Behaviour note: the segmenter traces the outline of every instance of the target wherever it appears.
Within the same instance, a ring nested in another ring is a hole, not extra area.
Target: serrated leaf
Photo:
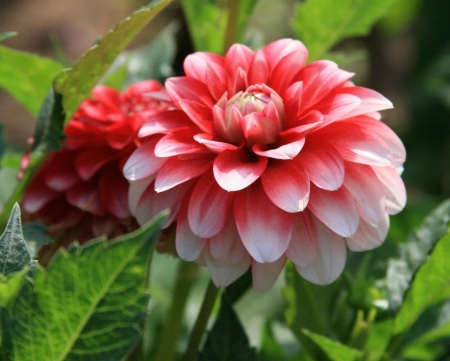
[[[0,33],[0,41],[2,41],[15,36],[18,34],[16,31],[7,31],[9,32],[4,32]]]
[[[403,300],[404,293],[409,286],[412,275],[417,269],[426,259],[429,252],[436,242],[446,234],[448,230],[450,219],[450,200],[447,200],[436,208],[424,221],[418,229],[410,235],[407,241],[403,244],[399,246],[400,258],[389,260],[387,272],[387,287],[389,304],[390,308],[395,310],[399,308]]]
[[[129,17],[118,24],[115,29],[111,30],[104,36],[76,62],[72,68],[66,69],[57,75],[54,81],[54,87],[57,92],[63,95],[63,105],[66,115],[66,123],[71,118],[82,102],[105,73],[109,67],[120,53],[137,34],[163,9],[173,0],[159,0],[152,2],[148,5],[132,13]]]
[[[29,110],[32,115],[37,115],[42,102],[51,86],[53,77],[62,70],[62,65],[53,60],[36,55],[21,51],[10,49],[0,45],[0,87],[9,93],[20,103]]]
[[[438,242],[427,260],[417,271],[412,281],[410,288],[406,294],[405,299],[395,319],[394,332],[396,334],[403,332],[409,328],[426,308],[441,301],[450,296],[450,262],[448,262],[450,251],[450,234],[448,234],[438,241]]]
[[[203,351],[200,357],[200,361],[256,361],[256,353],[254,348],[250,348],[248,338],[234,310],[230,301],[226,295],[222,295],[221,304],[219,313],[212,330],[208,333]]]
[[[146,289],[146,280],[152,247],[168,214],[160,215],[139,230],[109,242],[99,238],[80,246],[76,245],[67,251],[61,249],[46,269],[36,267],[33,280],[28,280],[23,287],[12,310],[12,317],[8,328],[13,344],[13,357],[14,361],[31,360],[41,360],[58,361],[69,360],[120,360],[130,351],[139,338],[140,332],[135,324],[143,318],[149,295]]]
[[[17,294],[20,287],[25,276],[29,270],[28,269],[24,269],[17,273],[11,275],[7,277],[0,275],[0,308],[8,308],[13,300]]]
[[[12,210],[4,232],[0,238],[0,273],[6,275],[12,274],[21,270],[32,261],[27,249],[23,236],[21,227],[20,208],[16,202]]]
[[[283,289],[283,293],[286,303],[285,316],[287,324],[297,338],[313,359],[320,359],[322,352],[302,331],[304,328],[320,334],[329,335],[333,334],[330,321],[333,317],[333,310],[335,306],[335,302],[338,297],[340,285],[338,281],[326,286],[321,286],[310,283],[301,277],[296,270],[293,264],[289,262],[285,268],[286,274],[286,285]]]
[[[327,355],[332,361],[356,361],[361,360],[362,355],[361,351],[352,348],[323,336],[309,331],[303,328],[302,332],[308,337],[316,343]]]
[[[207,51],[221,54],[224,49],[225,32],[227,27],[229,10],[228,8],[229,2],[213,0],[200,0],[196,1],[186,0],[182,0],[181,2],[190,32],[190,36],[197,51]],[[258,0],[248,0],[239,2],[239,8],[237,12],[237,20],[235,37],[233,42],[243,42],[243,33],[248,20]]]
[[[387,11],[394,0],[308,0],[305,2],[299,3],[296,10],[293,25],[295,31],[296,37],[302,41],[308,49],[310,62],[321,58],[335,45],[340,41],[348,37],[361,36],[368,34],[371,28]]]

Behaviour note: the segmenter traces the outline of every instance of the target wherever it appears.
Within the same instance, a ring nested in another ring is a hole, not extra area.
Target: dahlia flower
[[[291,260],[302,277],[316,284],[329,284],[341,274],[346,260],[346,246],[352,251],[364,251],[379,246],[385,238],[389,227],[389,215],[399,212],[406,203],[406,192],[399,174],[405,159],[405,150],[402,143],[390,128],[380,121],[379,110],[391,108],[393,103],[375,91],[355,85],[349,81],[353,74],[340,69],[335,63],[326,60],[316,61],[306,65],[307,49],[299,40],[281,39],[256,52],[243,45],[233,45],[224,57],[212,53],[200,52],[188,56],[183,64],[186,76],[170,78],[166,83],[167,96],[174,108],[153,117],[142,126],[138,134],[144,144],[131,155],[124,168],[125,177],[131,181],[129,197],[130,209],[141,225],[165,207],[172,211],[166,226],[176,219],[176,249],[182,259],[206,265],[216,286],[225,286],[236,280],[251,266],[254,290],[262,291],[270,289],[280,273],[287,259]]]
[[[137,132],[146,119],[167,109],[167,105],[142,95],[146,93],[161,90],[162,86],[159,82],[151,80],[134,84],[122,93],[105,86],[98,86],[93,89],[93,98],[84,101],[65,129],[65,139],[60,150],[51,152],[26,191],[23,201],[23,208],[29,219],[36,220],[48,225],[52,236],[61,238],[61,243],[67,243],[76,239],[81,243],[99,235],[115,236],[133,230],[138,226],[128,207],[128,181],[123,177],[122,168],[129,155],[136,149],[140,142],[137,136]],[[26,167],[26,156],[23,161]]]

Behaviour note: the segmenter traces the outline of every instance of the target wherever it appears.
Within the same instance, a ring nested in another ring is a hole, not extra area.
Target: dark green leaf
[[[5,230],[0,239],[0,273],[6,275],[12,274],[21,270],[32,261],[26,247],[22,233],[20,214],[20,209],[17,203],[13,207]]]
[[[229,299],[231,303],[235,303],[243,294],[251,288],[252,284],[252,276],[250,268],[246,273],[230,285],[226,287],[224,292],[225,292]]]
[[[450,250],[450,234],[446,234],[436,245],[425,263],[419,268],[414,276],[410,287],[405,296],[405,299],[395,319],[394,333],[398,334],[408,329],[417,319],[426,308],[443,300],[450,296],[450,264],[449,260]]]
[[[51,86],[53,77],[63,68],[60,64],[52,60],[24,52],[10,49],[0,45],[0,87],[12,95],[15,99],[29,110],[33,116],[37,114],[42,102]]]
[[[47,233],[48,227],[40,223],[34,222],[28,222],[23,224],[22,229],[24,237],[26,242],[27,248],[30,254],[33,258],[37,255],[40,248],[45,245],[51,242],[52,240]]]
[[[9,32],[4,32],[0,33],[0,41],[2,41],[15,36],[17,35],[17,32],[15,31],[7,31]]]
[[[139,230],[109,242],[103,239],[97,239],[80,246],[76,245],[67,251],[63,250],[59,251],[46,270],[38,266],[34,273],[34,280],[27,280],[14,304],[9,330],[13,345],[13,357],[14,361],[31,360],[99,360],[121,360],[132,348],[139,338],[140,332],[135,324],[143,318],[148,301],[149,295],[146,289],[146,276],[148,271],[152,247],[168,214],[159,216]]]
[[[393,2],[393,0],[343,0],[339,1],[331,0],[308,0],[298,4],[295,15],[293,25],[297,38],[304,42],[309,51],[309,61],[320,59],[335,45],[340,41],[349,37],[366,35],[374,24],[385,14]]]
[[[66,113],[66,123],[71,118],[82,102],[89,94],[91,90],[102,77],[113,62],[120,53],[137,34],[162,10],[173,0],[159,0],[153,2],[130,15],[128,18],[118,24],[114,30],[111,30],[103,37],[75,63],[72,68],[66,69],[56,76],[54,83],[55,90],[63,95],[63,106]]]
[[[417,269],[426,259],[429,252],[436,242],[447,233],[450,220],[450,200],[443,203],[428,216],[417,231],[411,234],[406,243],[399,246],[400,255],[400,259],[390,259],[387,271],[387,286],[389,303],[391,308],[395,310],[399,308],[402,302],[404,293],[409,286],[410,281],[413,274]]]
[[[208,333],[204,348],[199,360],[203,361],[256,361],[256,353],[254,348],[250,348],[248,338],[236,314],[228,297],[224,294],[221,300],[221,304],[219,313],[212,330]]]
[[[332,361],[356,361],[361,360],[362,354],[361,352],[357,350],[318,334],[309,331],[305,329],[301,331],[317,344],[327,355]]]
[[[258,356],[259,361],[290,361],[292,358],[288,357],[281,347],[275,339],[271,329],[271,324],[267,321],[264,327],[261,345],[261,350]]]

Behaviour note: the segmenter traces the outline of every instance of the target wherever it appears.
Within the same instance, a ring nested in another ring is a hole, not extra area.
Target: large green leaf
[[[364,348],[365,357],[364,361],[376,361],[380,360],[385,353],[387,347],[392,336],[393,326],[393,320],[390,318],[386,318],[388,319],[378,321],[372,324],[370,332]]]
[[[254,348],[250,348],[247,336],[236,314],[233,309],[232,304],[224,293],[221,300],[221,304],[219,313],[215,323],[212,329],[208,334],[203,351],[200,357],[200,361],[256,361],[256,353]]]
[[[374,24],[378,20],[385,14],[394,0],[308,0],[298,4],[294,18],[293,25],[297,38],[304,42],[309,52],[309,60],[312,61],[322,58],[332,47],[340,41],[349,37],[366,35]]]
[[[12,211],[4,232],[0,238],[0,273],[6,275],[12,274],[21,270],[32,261],[26,247],[22,232],[20,216],[20,209],[17,203],[13,206]]]
[[[14,300],[17,295],[19,289],[25,276],[29,270],[26,268],[21,271],[17,273],[11,275],[7,277],[0,275],[0,308],[7,308],[11,305],[11,301]]]
[[[259,361],[290,361],[291,359],[285,352],[278,343],[275,338],[272,331],[270,322],[266,322],[263,332],[261,344],[261,348],[258,357]]]
[[[418,229],[410,235],[406,243],[399,246],[400,255],[400,259],[390,259],[387,271],[387,285],[389,304],[391,308],[395,310],[399,308],[402,303],[404,294],[409,285],[412,275],[417,269],[426,259],[429,252],[436,242],[447,233],[450,220],[450,200],[443,203],[429,215]]]
[[[12,95],[15,99],[29,110],[33,116],[37,114],[46,94],[51,86],[53,77],[62,70],[62,65],[50,59],[41,57],[36,55],[21,51],[10,49],[0,45],[0,87]]]
[[[406,294],[405,299],[395,319],[394,333],[397,334],[404,332],[414,323],[426,308],[443,300],[450,296],[450,264],[449,260],[450,250],[450,234],[448,234],[438,241],[438,242],[430,255],[423,265],[418,269],[412,281],[410,288]]]
[[[360,351],[352,348],[323,336],[309,331],[305,329],[301,331],[317,344],[327,355],[332,361],[356,361],[361,360],[362,354]]]
[[[173,0],[157,0],[131,14],[128,18],[118,24],[115,29],[111,30],[104,36],[74,64],[72,68],[66,69],[57,75],[54,82],[55,91],[63,95],[63,105],[66,115],[66,123],[71,118],[82,102],[89,94],[91,90],[102,77],[113,62],[120,53],[139,32],[162,10]]]
[[[224,50],[225,32],[229,23],[228,16],[229,10],[228,5],[233,1],[205,0],[199,0],[195,1],[189,0],[182,0],[181,2],[194,46],[197,51],[208,51],[221,54]],[[231,25],[235,31],[233,42],[243,42],[243,33],[248,20],[258,0],[239,1],[239,7],[237,11],[237,17],[233,13],[234,18]]]
[[[11,359],[16,361],[29,360],[98,360],[120,360],[130,351],[139,338],[140,332],[135,324],[143,318],[148,301],[149,295],[146,289],[146,281],[152,247],[157,238],[167,215],[157,217],[141,229],[110,242],[100,239],[93,240],[80,247],[76,245],[67,251],[61,249],[45,271],[41,266],[36,268],[33,280],[28,280],[24,285],[13,307],[8,329],[13,346]]]

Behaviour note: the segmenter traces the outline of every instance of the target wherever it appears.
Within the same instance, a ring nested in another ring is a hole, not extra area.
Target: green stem
[[[176,347],[183,322],[183,317],[188,297],[193,284],[197,277],[198,276],[199,266],[193,262],[180,261],[179,265],[176,283],[173,295],[172,303],[159,341],[159,347],[157,351],[155,360],[159,360],[170,361],[174,360],[176,353]]]
[[[200,311],[193,329],[191,333],[189,343],[186,351],[181,360],[182,361],[194,361],[198,359],[198,349],[203,335],[205,331],[206,327],[217,297],[219,290],[214,284],[211,279],[206,291]]]
[[[229,0],[228,20],[227,25],[224,42],[223,53],[225,54],[230,47],[235,43],[238,23],[239,4],[239,0]]]

